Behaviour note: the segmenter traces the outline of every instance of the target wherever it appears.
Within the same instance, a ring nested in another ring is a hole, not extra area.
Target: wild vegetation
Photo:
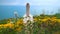
[[[27,27],[28,31],[30,31],[30,34],[32,29],[32,33],[35,34],[60,34],[60,17],[59,19],[60,15],[59,13],[59,15],[55,14],[57,15],[46,15],[34,16],[34,23],[33,21],[32,25],[33,26],[31,30],[31,24],[30,26],[31,22],[29,21],[30,22]],[[17,20],[14,18],[9,18],[11,19],[1,20],[0,21],[0,34],[25,34],[26,33],[25,30],[25,26],[23,22],[23,18],[18,18],[18,20]]]

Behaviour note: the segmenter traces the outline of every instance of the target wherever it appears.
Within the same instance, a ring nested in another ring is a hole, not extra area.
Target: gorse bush
[[[34,16],[34,23],[30,23],[32,22],[28,23],[28,26],[25,26],[23,22],[23,19],[18,19],[17,22],[11,23],[11,19],[8,19],[6,24],[1,24],[0,25],[0,34],[25,34],[26,32],[25,31],[26,29],[24,28],[27,28],[27,31],[31,34],[31,33],[36,34],[60,34],[60,19],[57,19],[57,17],[45,17],[47,16],[40,18],[40,16],[36,16],[35,18]],[[2,23],[4,21],[0,22]],[[26,22],[26,24],[27,24],[27,23]],[[32,24],[32,25],[31,26],[31,24]],[[33,27],[32,28],[32,26],[33,26]]]

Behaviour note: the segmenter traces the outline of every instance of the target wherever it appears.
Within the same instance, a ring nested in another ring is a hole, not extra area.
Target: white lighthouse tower
[[[32,22],[33,22],[33,17],[30,13],[30,4],[28,2],[26,5],[26,14],[22,17],[24,17],[23,21],[25,22],[23,23],[27,23],[28,20]]]

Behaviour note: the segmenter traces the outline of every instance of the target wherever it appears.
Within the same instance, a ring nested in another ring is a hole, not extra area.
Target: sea
[[[16,11],[18,16],[21,17],[23,17],[26,12],[26,6],[12,6],[0,5],[0,20],[4,19],[13,18],[15,17],[14,12]],[[58,12],[59,11],[57,11],[59,7],[56,7],[52,6],[54,7],[48,6],[30,6],[30,15],[31,13],[34,17],[34,15],[39,15],[43,13],[44,12],[46,14],[54,14]]]

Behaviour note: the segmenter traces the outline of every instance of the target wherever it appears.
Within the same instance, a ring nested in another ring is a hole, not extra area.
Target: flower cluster
[[[33,29],[31,29],[35,31],[34,32],[36,31],[35,29],[37,29],[37,31],[36,33],[39,33],[40,30],[40,34],[41,34],[44,29],[45,34],[48,30],[48,34],[53,32],[57,33],[55,31],[59,32],[57,31],[59,31],[60,32],[59,28],[60,30],[60,19],[58,19],[55,17],[45,17],[41,19],[40,17],[36,17],[34,18]],[[7,30],[9,28],[15,30],[13,31],[21,32],[23,30],[24,32],[24,24],[23,26],[24,22],[23,24],[23,19],[19,19],[19,20],[16,21],[18,22],[13,23],[12,24],[10,19],[9,21],[8,19],[7,24],[0,24],[0,30],[4,31],[2,30],[3,28]],[[41,30],[41,28],[42,28],[42,29]],[[10,31],[10,30],[9,29],[9,31]],[[36,27],[36,28],[35,28],[35,27]],[[59,34],[60,34],[60,33],[59,33]]]

